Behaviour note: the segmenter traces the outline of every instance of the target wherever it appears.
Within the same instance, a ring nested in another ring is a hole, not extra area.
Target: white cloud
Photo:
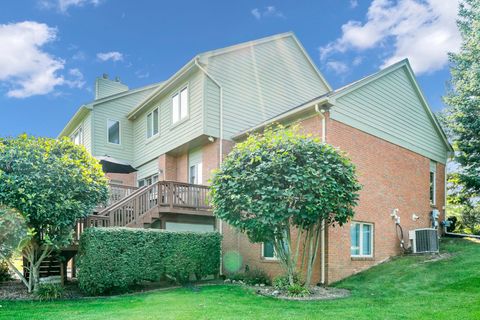
[[[391,44],[392,52],[388,52],[382,63],[383,67],[408,57],[412,66],[417,73],[427,73],[442,69],[448,62],[447,52],[456,52],[460,48],[461,39],[456,24],[458,5],[458,0],[443,1],[439,0],[399,0],[395,2],[387,0],[373,0],[368,10],[365,23],[357,21],[349,21],[342,26],[342,36],[336,40],[320,48],[320,57],[323,62],[332,54],[345,52],[349,50],[360,51],[377,48],[387,48]]]
[[[333,71],[337,74],[344,74],[349,71],[347,64],[339,61],[332,60],[327,62],[326,65],[327,68]]]
[[[70,7],[81,7],[87,5],[92,5],[97,6],[104,0],[39,0],[39,5],[44,8],[50,9],[54,8],[63,13],[67,13]]]
[[[45,24],[32,21],[25,21],[25,22],[6,24],[0,24],[0,42],[2,45],[2,50],[0,50],[0,81],[7,89],[6,96],[16,98],[24,98],[36,95],[42,95],[50,93],[55,90],[56,87],[65,85],[74,88],[81,88],[85,83],[83,76],[79,69],[70,69],[66,79],[60,72],[64,69],[65,61],[44,51],[43,46],[57,39],[57,29],[52,28]]]
[[[51,93],[55,87],[64,83],[63,77],[57,73],[64,68],[64,61],[47,53],[42,50],[42,46],[56,39],[57,29],[48,27],[46,24],[30,21],[7,24],[0,24],[0,43],[2,43],[2,50],[0,50],[0,81],[4,82],[8,88],[7,97],[23,98],[35,95]]]
[[[137,70],[135,73],[135,74],[139,79],[148,78],[150,75],[148,71],[142,70]]]
[[[358,0],[350,0],[350,8],[353,9],[357,7],[358,5]]]
[[[117,51],[111,51],[113,52],[109,52],[97,53],[97,58],[102,61],[106,61],[111,60],[115,62],[124,60],[123,59],[123,54]]]
[[[357,58],[356,56],[352,62],[352,65],[355,66],[356,66],[360,65],[363,61],[363,57],[359,56]]]
[[[82,88],[85,84],[84,77],[81,71],[77,68],[74,68],[69,70],[69,75],[72,76],[72,80],[65,80],[65,84],[72,88]]]
[[[284,14],[280,11],[274,6],[267,6],[262,10],[258,8],[255,8],[251,10],[251,14],[258,20],[262,19],[263,18],[270,17],[285,18]]]

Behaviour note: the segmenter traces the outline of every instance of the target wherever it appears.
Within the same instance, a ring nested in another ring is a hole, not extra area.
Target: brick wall
[[[350,224],[340,227],[330,227],[326,233],[326,274],[328,283],[334,282],[352,274],[384,261],[390,257],[402,253],[397,235],[395,223],[390,215],[393,209],[398,209],[404,233],[404,241],[408,244],[408,230],[430,226],[429,181],[430,160],[418,154],[336,121],[328,119],[328,112],[326,130],[327,142],[346,152],[356,166],[359,179],[363,187],[354,220],[372,223],[374,227],[374,235],[373,258],[365,259],[355,259],[350,257]],[[278,262],[264,261],[261,257],[261,245],[250,243],[246,237],[223,223],[224,238],[223,245],[224,252],[237,251],[242,258],[243,266],[247,265],[264,269],[272,276],[283,273]],[[444,165],[437,164],[437,207],[443,214],[444,198]],[[301,121],[301,131],[321,137],[321,118],[317,116]],[[313,277],[313,283],[320,281],[320,253]],[[412,218],[413,213],[420,217],[416,222]]]
[[[341,227],[329,228],[327,236],[328,240],[327,264],[328,282],[334,282],[385,260],[402,252],[397,235],[395,224],[390,215],[393,209],[399,209],[399,214],[404,233],[404,240],[408,244],[408,230],[430,226],[429,181],[430,160],[418,154],[333,120],[329,120],[327,126],[327,142],[345,151],[357,168],[359,180],[363,187],[360,193],[360,201],[353,220],[374,223],[374,244],[373,251],[374,255],[372,259],[361,260],[350,258],[350,224]],[[443,212],[443,172],[444,166],[440,164],[437,169],[437,206]],[[420,217],[416,222],[412,218],[413,213]]]
[[[111,173],[107,173],[105,174],[107,178],[112,182],[110,183],[120,184],[128,186],[136,186],[136,173],[134,172],[135,173],[125,174]]]

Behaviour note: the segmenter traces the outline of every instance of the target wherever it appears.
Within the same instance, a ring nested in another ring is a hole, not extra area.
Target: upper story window
[[[373,224],[367,223],[356,222],[352,222],[350,227],[351,245],[351,257],[373,257]]]
[[[83,142],[83,132],[81,126],[71,137],[72,142],[76,145],[81,145]]]
[[[159,114],[158,107],[151,112],[147,115],[147,138],[153,137],[159,133]]]
[[[432,206],[436,204],[435,193],[437,183],[436,180],[437,173],[436,170],[436,165],[435,163],[431,163],[430,166],[430,203]]]
[[[174,124],[179,121],[187,117],[188,115],[188,106],[189,103],[188,98],[188,87],[185,87],[172,96],[172,123]]]
[[[107,123],[107,128],[108,142],[114,144],[120,144],[120,122],[116,120],[108,120]]]

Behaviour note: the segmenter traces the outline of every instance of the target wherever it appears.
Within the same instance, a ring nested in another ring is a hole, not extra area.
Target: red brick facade
[[[370,267],[402,252],[397,234],[395,222],[390,215],[394,209],[398,209],[405,242],[408,247],[408,230],[431,226],[430,213],[432,209],[429,199],[429,183],[430,159],[384,140],[328,118],[327,113],[326,142],[344,151],[356,166],[359,180],[363,186],[354,221],[373,223],[373,258],[352,258],[350,252],[350,223],[342,227],[329,227],[326,233],[325,263],[326,267],[326,282],[331,283]],[[223,245],[224,254],[230,251],[238,251],[244,265],[263,269],[273,276],[282,273],[279,263],[261,259],[261,244],[251,244],[245,236],[233,230],[223,223],[224,240]],[[444,165],[437,163],[436,188],[436,206],[442,214],[440,221],[444,218]],[[301,129],[316,136],[321,136],[321,118],[317,116],[301,121]],[[319,258],[313,277],[314,282],[321,281],[320,251]],[[419,217],[416,221],[412,220],[414,214]]]

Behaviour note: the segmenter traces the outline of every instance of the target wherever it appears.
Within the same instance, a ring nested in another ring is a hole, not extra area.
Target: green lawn
[[[446,239],[442,243],[442,250],[454,254],[449,258],[432,262],[425,262],[422,256],[400,258],[376,267],[338,283],[338,287],[352,289],[351,297],[337,300],[309,302],[281,301],[271,298],[258,296],[237,286],[214,286],[202,287],[199,293],[186,289],[179,289],[127,296],[73,301],[45,302],[1,302],[0,319],[195,319],[373,319],[480,319],[480,244],[467,240]]]

